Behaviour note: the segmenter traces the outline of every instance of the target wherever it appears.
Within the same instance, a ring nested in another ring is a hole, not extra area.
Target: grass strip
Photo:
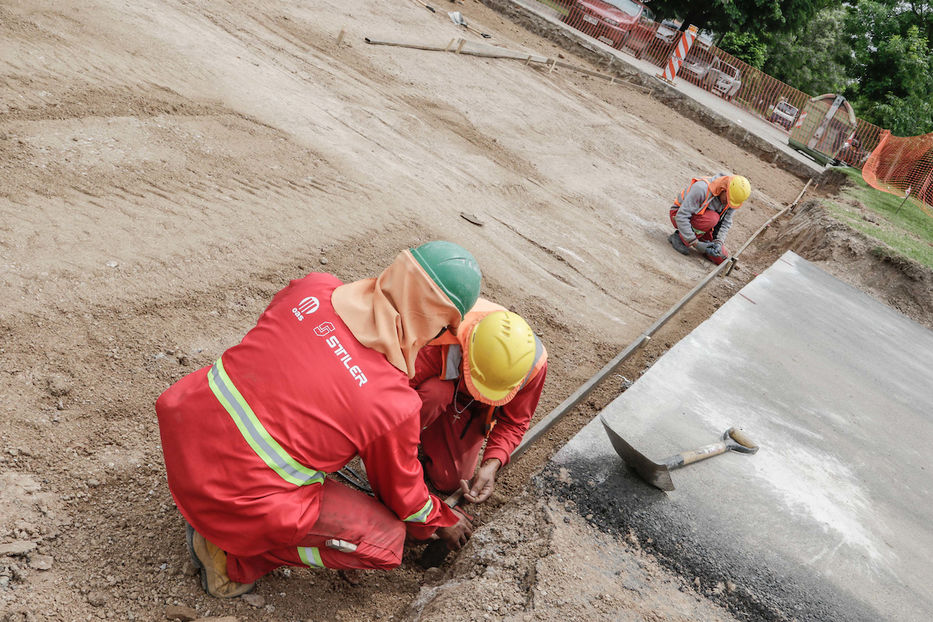
[[[870,237],[884,243],[896,253],[914,260],[933,269],[933,218],[914,201],[909,200],[904,202],[903,198],[870,187],[863,179],[859,170],[851,168],[843,168],[852,185],[845,186],[840,195],[849,201],[844,202],[832,201],[827,204],[830,214],[839,220]],[[869,211],[874,216],[867,219],[857,205]]]

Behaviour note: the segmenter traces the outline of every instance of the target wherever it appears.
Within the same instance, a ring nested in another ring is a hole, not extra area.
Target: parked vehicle
[[[662,40],[667,43],[674,43],[679,35],[680,34],[681,22],[670,19],[665,19],[660,24],[655,34],[655,37]]]
[[[693,81],[700,84],[705,77],[712,64],[715,59],[712,53],[692,47],[689,51],[680,70],[680,75],[686,79]]]
[[[775,122],[790,130],[794,123],[799,112],[798,108],[792,105],[782,98],[775,106],[769,117],[769,122]]]
[[[679,75],[700,86],[728,100],[736,94],[741,86],[741,73],[737,68],[715,56],[709,50],[691,48],[680,70]]]
[[[703,86],[729,101],[737,93],[741,86],[740,71],[734,66],[717,58],[713,65],[708,72]]]
[[[647,7],[637,0],[576,0],[562,20],[577,29],[617,49],[621,49],[626,40],[639,23],[653,21],[653,15]]]
[[[713,35],[710,31],[706,30],[701,30],[694,44],[697,45],[701,48],[707,50],[712,46],[713,42]]]

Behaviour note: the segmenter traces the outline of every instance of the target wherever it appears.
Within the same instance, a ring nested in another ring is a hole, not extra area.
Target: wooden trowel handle
[[[725,441],[720,441],[696,449],[683,452],[675,455],[665,460],[666,466],[670,469],[675,469],[724,453],[727,449]]]

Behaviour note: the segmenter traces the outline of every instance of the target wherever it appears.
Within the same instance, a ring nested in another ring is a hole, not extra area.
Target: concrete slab
[[[928,561],[933,551],[933,411],[929,392],[933,386],[933,333],[789,252],[675,346],[601,414],[613,429],[640,451],[655,460],[709,443],[730,426],[743,427],[762,447],[754,457],[728,453],[671,473],[677,490],[666,494],[639,481],[614,453],[599,420],[592,422],[556,455],[542,477],[562,498],[571,498],[609,532],[634,530],[692,581],[695,575],[705,585],[733,586],[714,591],[736,609],[764,619],[925,621],[933,619],[933,571]]]

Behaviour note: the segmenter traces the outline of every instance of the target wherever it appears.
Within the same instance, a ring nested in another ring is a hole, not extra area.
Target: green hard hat
[[[477,262],[471,253],[457,244],[446,241],[431,241],[410,250],[412,254],[421,266],[458,309],[462,317],[473,307],[479,295],[481,283],[481,272]]]

